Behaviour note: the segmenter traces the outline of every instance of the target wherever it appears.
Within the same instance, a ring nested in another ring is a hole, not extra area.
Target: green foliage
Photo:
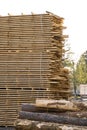
[[[73,56],[73,52],[72,52],[69,44],[66,44],[65,49],[66,51],[64,57],[65,55],[64,59],[65,58],[63,63],[65,68],[66,66],[70,71],[69,75],[70,83],[73,84],[74,87],[75,81],[75,68],[74,67],[75,65],[72,58]]]
[[[73,64],[72,59],[73,52],[72,52],[69,44],[67,43],[65,46],[65,50],[64,61],[64,65],[65,67],[69,67],[71,70],[73,68]]]
[[[85,55],[84,54],[86,53],[83,53],[80,58],[80,59],[77,64],[76,69],[75,76],[76,74],[76,79],[79,85],[80,84],[86,84],[87,82],[87,64],[85,59]]]

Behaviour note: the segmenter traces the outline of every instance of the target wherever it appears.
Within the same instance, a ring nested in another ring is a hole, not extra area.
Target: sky
[[[68,27],[67,28],[65,32],[63,32],[67,34],[65,35],[69,35],[69,38],[67,39],[67,43],[69,43],[71,48],[71,51],[74,53],[72,58],[74,61],[78,61],[81,54],[87,50],[87,13],[86,15],[87,9],[87,0],[0,0],[0,15],[8,15],[8,13],[12,15],[21,15],[21,13],[26,14],[31,14],[31,12],[35,13],[36,14],[41,13],[45,13],[47,11],[51,12],[55,14],[64,18],[64,26]]]

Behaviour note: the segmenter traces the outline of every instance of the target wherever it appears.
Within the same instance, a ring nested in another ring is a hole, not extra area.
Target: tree
[[[64,63],[63,61],[64,67],[66,67],[70,68],[71,71],[73,68],[73,64],[72,60],[73,62],[72,58],[73,52],[71,51],[70,44],[68,43],[66,43],[64,49],[65,49],[64,58],[63,56],[64,60]]]
[[[76,79],[78,84],[86,84],[87,82],[87,51],[83,53],[80,58],[77,64],[76,69],[75,76],[76,74]]]
[[[70,71],[70,80],[72,92],[73,90],[76,96],[76,83],[75,70],[75,64],[72,58],[74,53],[72,52],[69,44],[66,44],[65,47],[66,53],[65,51],[64,60],[64,67],[67,67]]]

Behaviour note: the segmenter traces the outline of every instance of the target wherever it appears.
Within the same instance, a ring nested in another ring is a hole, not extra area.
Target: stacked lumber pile
[[[48,14],[27,15],[13,16],[8,16],[0,17],[0,116],[0,125],[13,125],[14,120],[17,118],[18,111],[21,107],[21,103],[34,103],[37,97],[38,98],[46,98],[55,99],[68,98],[70,93],[69,90],[70,85],[69,84],[68,71],[64,69],[62,63],[63,47],[64,40],[63,31],[64,27],[63,26],[63,18],[57,16],[50,13],[46,13]]]
[[[53,89],[56,100],[57,99],[59,99],[59,97],[63,97],[67,99],[67,98],[70,94],[70,88],[69,75],[69,71],[63,67],[62,60],[64,53],[64,48],[63,50],[64,42],[64,41],[67,36],[63,35],[63,29],[66,27],[63,27],[63,21],[64,19],[57,16],[53,16],[55,17],[52,17],[52,31],[51,29],[52,33],[51,47],[50,51],[51,59],[50,67],[51,71],[50,82],[51,85],[50,86],[51,92]]]

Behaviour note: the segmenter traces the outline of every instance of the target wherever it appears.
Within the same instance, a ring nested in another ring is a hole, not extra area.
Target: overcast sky
[[[45,13],[45,11],[49,11],[57,15],[65,18],[64,24],[67,28],[66,32],[69,36],[68,41],[70,44],[71,50],[75,53],[73,59],[74,57],[74,60],[78,59],[81,54],[85,51],[87,50],[87,13],[87,0],[0,0],[0,15],[8,15],[8,13],[12,14],[13,15],[22,14],[20,13],[29,14],[32,12],[36,13]]]

